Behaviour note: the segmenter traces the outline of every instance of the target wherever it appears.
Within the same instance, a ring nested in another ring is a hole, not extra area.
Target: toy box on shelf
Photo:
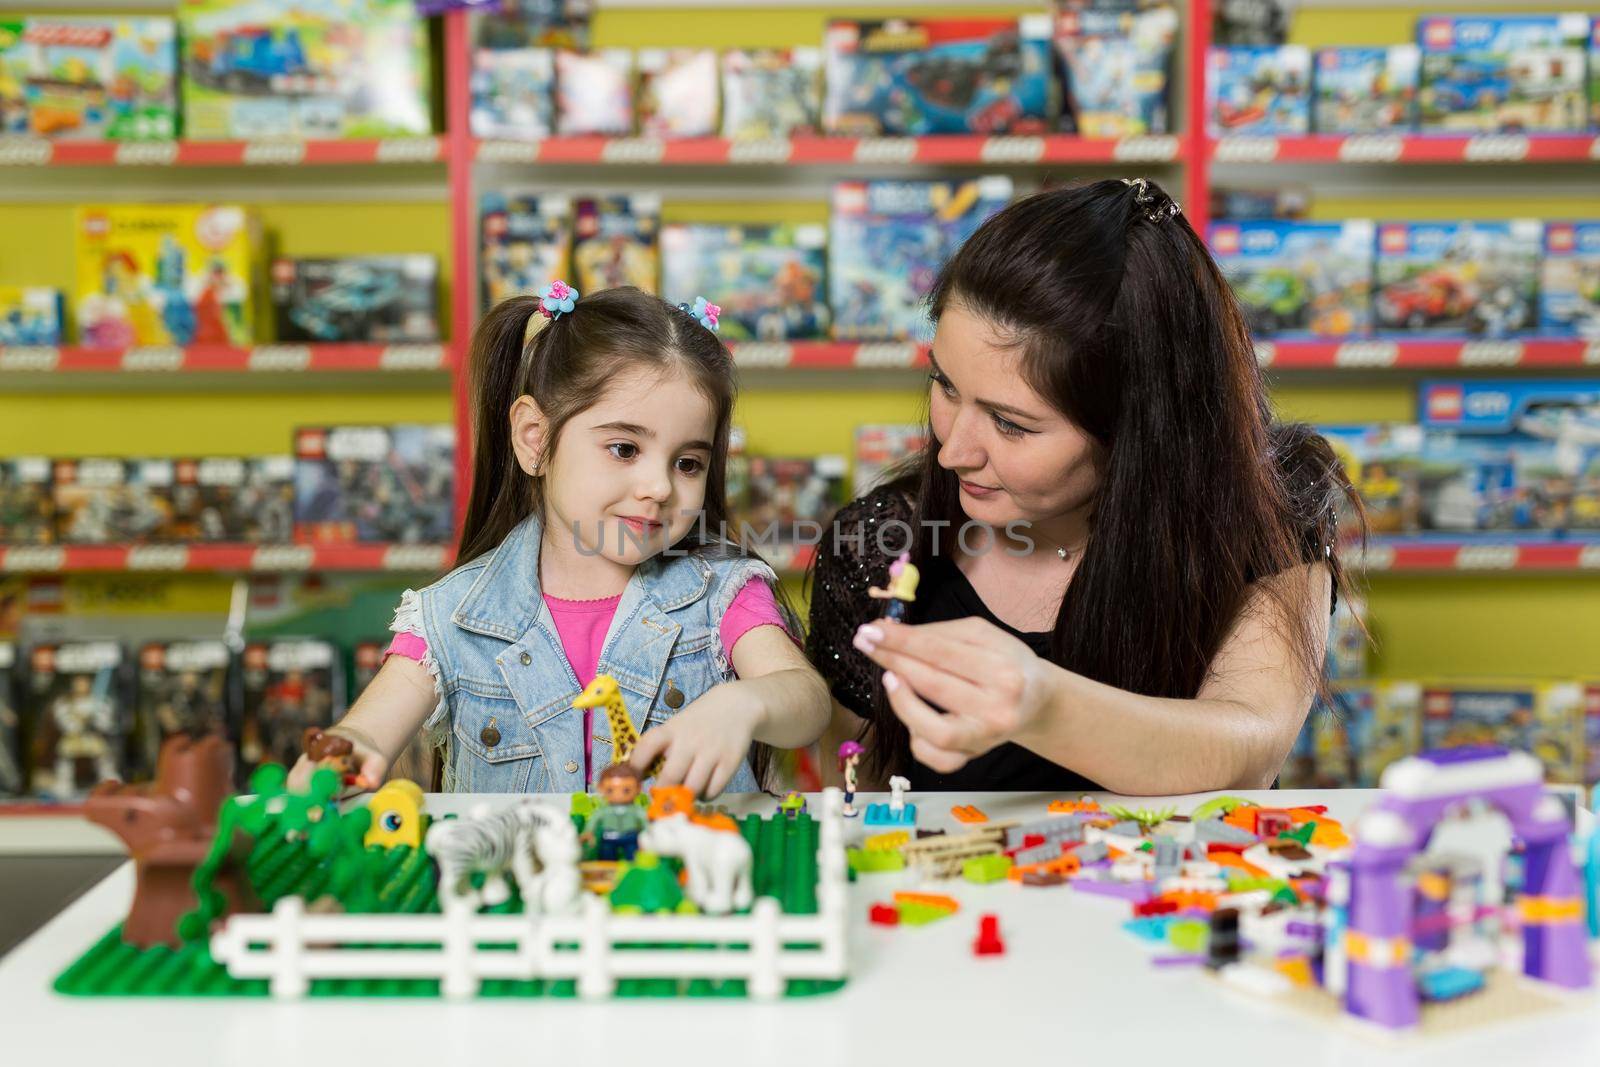
[[[659,266],[660,197],[652,193],[578,200],[573,221],[572,256],[577,289],[581,293],[594,293],[630,284],[650,293],[657,293]]]
[[[1471,16],[1427,16],[1418,21],[1418,42],[1422,50],[1420,119],[1423,130],[1462,130],[1544,132],[1581,131],[1588,126],[1585,48],[1591,33],[1590,16],[1570,13],[1543,15]]]
[[[1346,475],[1357,492],[1366,515],[1368,532],[1377,535],[1412,533],[1421,528],[1422,496],[1421,474],[1423,435],[1419,427],[1408,424],[1358,424],[1317,427],[1344,465]],[[1356,514],[1342,507],[1340,514],[1340,534],[1354,538],[1359,531]]]
[[[558,51],[556,55],[556,100],[555,119],[557,133],[563,136],[595,135],[600,136],[626,136],[634,132],[635,100],[633,53],[624,49],[605,49],[592,52]]]
[[[113,640],[34,645],[29,651],[22,719],[29,724],[30,794],[53,800],[77,800],[101,780],[123,777],[126,769],[124,757],[130,717],[130,704],[122,647]]]
[[[900,464],[911,456],[923,452],[927,443],[927,427],[922,424],[868,424],[857,426],[855,432],[855,461],[851,494],[858,496],[874,488],[897,470]]]
[[[1418,752],[1422,743],[1422,685],[1409,681],[1340,680],[1332,683],[1327,697],[1317,697],[1283,770],[1280,784],[1286,788],[1372,788],[1384,769],[1395,761]]]
[[[1170,4],[1152,4],[1136,0],[1076,0],[1062,5],[1056,19],[1054,37],[1064,88],[1063,127],[1086,138],[1117,138],[1170,132],[1169,81],[1179,15]]]
[[[0,22],[0,134],[24,134],[68,140],[102,140],[119,141],[168,140],[177,136],[175,34],[172,18],[58,18],[33,16]]]
[[[474,49],[472,62],[470,127],[474,136],[482,138],[537,139],[548,137],[554,133],[555,79],[555,54],[551,49],[532,47],[509,49]]]
[[[572,241],[572,204],[569,198],[551,194],[524,194],[485,192],[480,199],[481,261],[485,307],[491,307],[518,293],[536,293],[549,283],[568,276]]]
[[[1575,336],[1600,341],[1600,221],[1547,223],[1540,281],[1540,327],[1543,332],[1559,336]]]
[[[138,686],[128,764],[129,780],[148,780],[154,777],[160,748],[168,738],[181,733],[200,736],[210,733],[231,737],[237,732],[229,717],[230,700],[231,658],[227,645],[221,639],[146,643],[138,651]]]
[[[18,797],[26,792],[28,785],[24,755],[26,750],[18,698],[19,692],[15,645],[11,642],[0,640],[0,798]]]
[[[345,707],[344,680],[336,647],[325,640],[283,638],[247,644],[241,654],[242,717],[239,724],[240,786],[244,786],[257,766],[270,761],[291,768],[301,753],[303,733],[308,726],[327,726],[342,715]]]
[[[1314,59],[1312,124],[1317,133],[1354,134],[1410,130],[1416,127],[1420,58],[1419,48],[1410,44],[1387,47],[1342,47],[1317,49]]]
[[[843,182],[833,187],[828,280],[835,339],[853,341],[926,339],[929,324],[923,302],[942,263],[989,217],[1011,200],[1012,182],[1007,176],[992,175],[964,182]]]
[[[729,340],[781,341],[826,338],[831,320],[823,286],[826,234],[825,226],[674,224],[664,227],[661,236],[662,296],[671,303],[692,303],[697,295],[721,306],[720,335]]]
[[[639,75],[638,107],[639,132],[646,137],[671,138],[710,137],[716,135],[720,127],[719,100],[719,66],[717,52],[712,49],[642,49],[636,58]]]
[[[253,289],[257,226],[253,213],[239,206],[168,205],[107,205],[78,208],[76,224],[76,314],[80,344],[90,347],[118,349],[136,345],[247,345],[255,338],[256,306]]]
[[[1592,786],[1600,782],[1600,682],[1588,681],[1583,685],[1584,717],[1585,773],[1583,781]]]
[[[56,530],[52,462],[47,457],[21,456],[0,459],[0,545],[48,545],[56,542]]]
[[[1431,334],[1474,334],[1495,338],[1531,328],[1537,323],[1536,295],[1543,227],[1538,220],[1519,219],[1510,221],[1381,223],[1378,227],[1374,306],[1377,329]]]
[[[819,529],[845,501],[844,490],[847,463],[844,456],[823,455],[808,458],[750,457],[748,493],[741,510],[743,519],[753,532],[752,541],[773,540],[781,544],[791,544],[813,539]]]
[[[169,540],[173,513],[174,464],[168,459],[138,459],[83,458],[55,460],[52,472],[52,492],[57,541],[64,544],[128,544]]]
[[[815,48],[797,48],[786,50],[730,50],[722,54],[722,136],[735,140],[777,139],[816,133],[820,128],[822,52]]]
[[[1327,674],[1330,679],[1349,681],[1368,677],[1369,653],[1372,643],[1369,635],[1368,608],[1365,596],[1358,592],[1339,595],[1331,618],[1325,660]]]
[[[302,428],[296,431],[295,493],[295,539],[315,543],[375,542],[397,544],[439,544],[449,540],[453,531],[454,433],[450,425],[399,425],[391,426],[346,426]]]
[[[1594,412],[1600,408],[1600,381],[1425,381],[1420,396],[1421,423],[1425,427],[1423,481],[1425,523],[1433,529],[1458,530],[1500,529],[1592,532],[1600,528],[1600,441]]]
[[[1244,221],[1213,224],[1207,237],[1214,254],[1243,306],[1251,331],[1258,337],[1354,336],[1369,333],[1374,224],[1366,219],[1341,222]]]
[[[438,340],[438,264],[435,256],[417,255],[347,257],[335,259],[278,259],[271,265],[271,295],[278,341],[320,342],[426,343]]]
[[[185,135],[191,139],[368,138],[427,134],[431,130],[426,26],[411,0],[298,0],[290,17],[276,0],[190,0],[179,7]]]
[[[174,462],[172,540],[182,542],[221,543],[288,543],[293,537],[294,457],[283,455],[247,458],[235,457],[184,458]]]
[[[1310,129],[1311,56],[1307,47],[1287,45],[1275,47],[1232,46],[1211,48],[1207,58],[1207,100],[1208,132],[1213,136],[1236,135],[1306,135]]]
[[[1495,682],[1430,684],[1423,691],[1423,746],[1436,749],[1489,745],[1514,746],[1539,758],[1547,781],[1581,784],[1586,770],[1584,743],[1586,724],[1583,686],[1576,682]]]
[[[855,136],[920,135],[947,133],[1039,133],[1054,123],[1060,106],[1052,73],[1050,17],[1026,14],[1019,19],[840,21],[829,24],[825,39],[824,128],[830,133]]]
[[[63,304],[60,292],[50,288],[0,286],[0,346],[60,345],[65,339],[63,324]]]

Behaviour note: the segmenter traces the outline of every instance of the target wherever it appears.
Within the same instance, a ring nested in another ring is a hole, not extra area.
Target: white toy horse
[[[657,818],[641,833],[638,843],[641,849],[681,859],[687,872],[686,892],[690,899],[706,914],[721,914],[748,908],[754,899],[751,874],[752,854],[750,846],[740,833],[715,829],[691,822],[685,813]]]
[[[905,806],[905,794],[910,784],[907,778],[896,775],[889,779],[891,794],[889,809],[892,816],[898,817],[903,813]]]

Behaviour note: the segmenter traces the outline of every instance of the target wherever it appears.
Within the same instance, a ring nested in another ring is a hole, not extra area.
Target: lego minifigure
[[[889,566],[890,581],[887,588],[869,586],[868,595],[874,599],[885,599],[890,601],[883,613],[883,618],[902,623],[907,621],[910,604],[915,601],[915,596],[920,577],[918,568],[909,562],[909,553],[903,553]]]
[[[837,751],[840,772],[844,779],[844,799],[842,813],[845,817],[855,817],[858,813],[852,804],[857,786],[857,767],[864,750],[860,744],[854,741],[846,741],[841,743]]]
[[[70,692],[53,702],[52,716],[61,734],[56,746],[55,782],[58,794],[66,796],[76,792],[75,764],[78,759],[93,759],[97,781],[116,779],[118,774],[112,755],[110,736],[115,729],[115,709],[111,701],[93,691],[93,678],[89,675],[75,675],[72,680]]]
[[[597,787],[605,802],[595,809],[586,822],[583,839],[597,848],[597,859],[604,861],[631,860],[636,852],[639,834],[648,824],[646,813],[635,802],[640,792],[641,782],[640,773],[628,764],[613,764],[600,773]]]

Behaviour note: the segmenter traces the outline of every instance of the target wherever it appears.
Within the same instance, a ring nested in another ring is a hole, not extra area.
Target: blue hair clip
[[[558,279],[545,286],[539,293],[541,300],[539,312],[548,319],[553,320],[562,314],[572,312],[578,299],[581,294],[563,281]]]
[[[693,305],[685,304],[678,304],[679,308],[693,317],[706,329],[717,332],[721,310],[720,306],[710,303],[703,297],[697,296]]]

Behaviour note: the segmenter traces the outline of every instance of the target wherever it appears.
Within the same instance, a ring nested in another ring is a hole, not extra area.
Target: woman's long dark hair
[[[1027,384],[1097,442],[1101,482],[1092,505],[1089,540],[1056,617],[1050,647],[1053,662],[1105,684],[1151,696],[1194,698],[1254,581],[1325,555],[1338,584],[1345,585],[1335,540],[1337,507],[1355,496],[1328,443],[1304,425],[1276,425],[1241,309],[1200,238],[1175,209],[1161,187],[1106,180],[1044,192],[1017,201],[985,222],[943,268],[928,299],[934,320],[954,306],[983,319],[1018,352]],[[902,482],[916,503],[912,558],[926,574],[933,557],[925,530],[940,519],[958,529],[964,521],[956,475],[940,466],[930,425],[929,443]],[[1273,594],[1305,677],[1322,679],[1322,647],[1301,595],[1274,585]],[[879,695],[869,730],[875,770],[898,771],[911,764],[908,733]]]
[[[561,430],[570,419],[599,401],[610,383],[630,365],[683,373],[712,404],[716,419],[703,506],[704,521],[694,524],[673,549],[716,556],[757,555],[741,546],[729,518],[726,488],[730,430],[736,391],[733,356],[716,335],[687,313],[631,285],[581,296],[574,311],[559,316],[526,340],[530,319],[539,312],[540,298],[528,294],[509,298],[492,309],[475,328],[469,352],[470,389],[473,400],[472,484],[455,563],[458,567],[493,551],[520,522],[543,508],[542,482],[519,467],[512,446],[509,413],[518,396],[531,396],[544,414],[544,464],[559,446]],[[765,782],[773,759],[770,747],[757,743],[750,756],[758,782]],[[800,626],[780,587],[775,590],[779,605],[796,633]]]

